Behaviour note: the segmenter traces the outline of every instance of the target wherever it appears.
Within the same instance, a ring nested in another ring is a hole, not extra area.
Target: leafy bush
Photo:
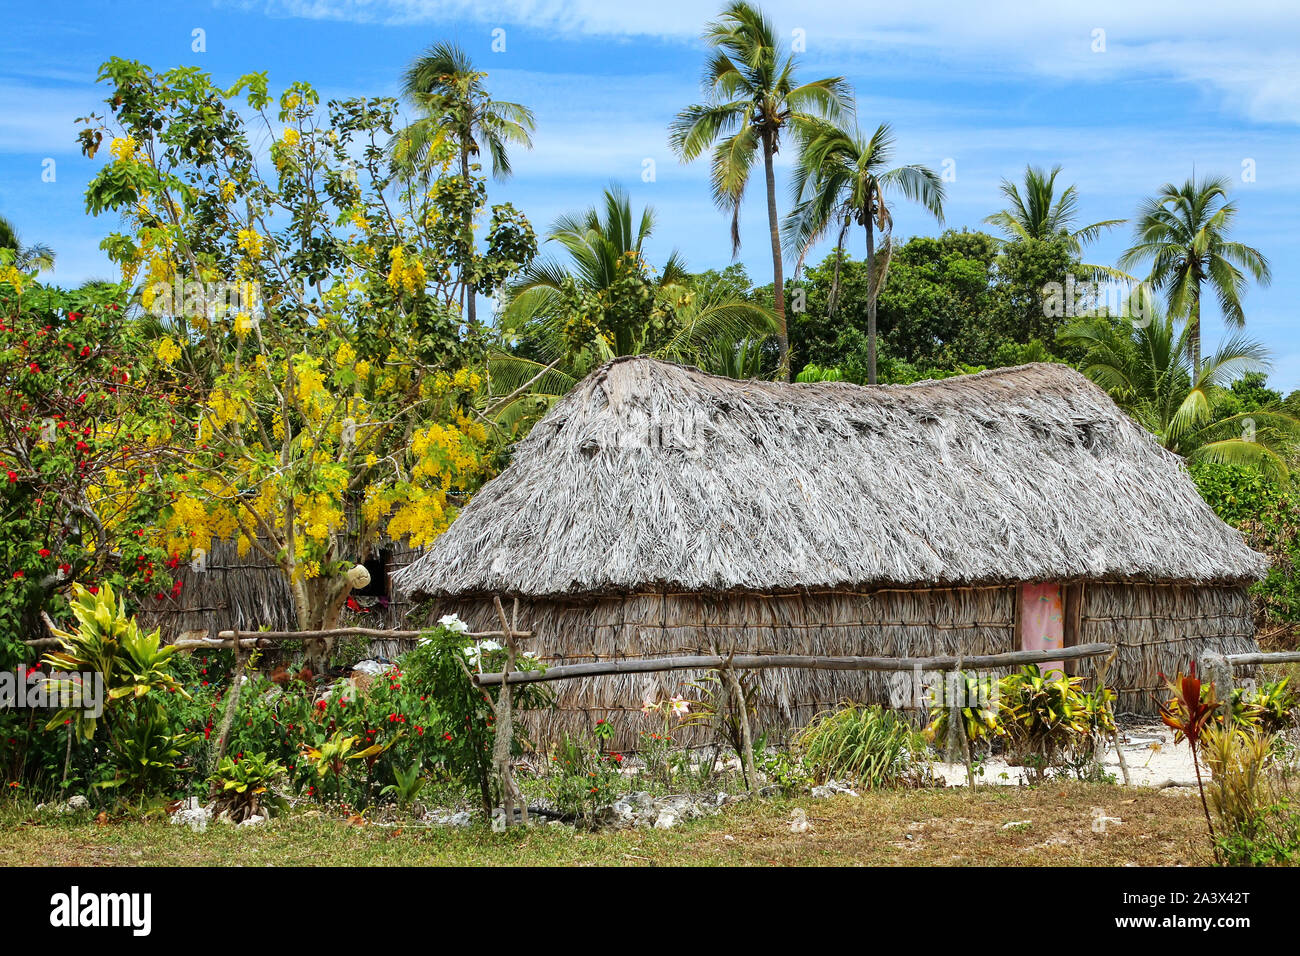
[[[1300,695],[1289,687],[1289,678],[1283,678],[1279,680],[1265,683],[1253,690],[1234,688],[1231,696],[1232,712],[1235,723],[1247,727],[1257,727],[1265,733],[1276,734],[1295,725],[1300,714]]]
[[[545,792],[557,811],[567,819],[594,827],[601,810],[613,803],[621,792],[623,779],[619,769],[623,759],[621,755],[603,753],[593,745],[565,734],[556,745],[549,761],[548,773],[541,778]]]
[[[144,634],[107,584],[93,591],[77,585],[71,609],[79,625],[71,631],[54,631],[61,642],[58,650],[48,653],[42,661],[54,670],[72,674],[94,674],[103,682],[104,698],[101,716],[86,708],[81,678],[50,679],[51,688],[63,695],[66,705],[47,723],[47,731],[69,725],[78,739],[89,743],[101,732],[109,759],[94,786],[101,788],[120,788],[137,795],[160,793],[168,788],[181,769],[186,750],[196,739],[194,734],[176,731],[164,705],[170,696],[187,696],[170,669],[174,647],[161,647],[159,630]]]
[[[1248,468],[1217,464],[1196,464],[1190,470],[1202,496],[1221,519],[1239,529],[1252,547],[1268,555],[1273,562],[1264,580],[1253,585],[1251,591],[1255,601],[1257,626],[1266,627],[1300,620],[1300,496],[1290,484]]]
[[[1217,856],[1226,865],[1272,865],[1300,863],[1300,810],[1293,808],[1286,790],[1285,771],[1276,764],[1276,748],[1273,736],[1257,727],[1248,730],[1237,727],[1210,727],[1201,738],[1202,753],[1211,773],[1211,782],[1207,790],[1210,803],[1219,826],[1214,842]]]
[[[1099,735],[1115,730],[1109,704],[1111,693],[1103,688],[1091,696],[1080,689],[1084,678],[1044,676],[1035,665],[1003,677],[998,686],[1001,721],[1008,747],[1009,762],[1026,767],[1036,782],[1043,782],[1051,768],[1064,765],[1083,775],[1086,768],[1094,764]]]
[[[850,704],[838,710],[819,715],[796,736],[796,744],[801,749],[804,763],[814,778],[819,781],[835,778],[850,778],[869,788],[896,787],[911,775],[924,748],[924,738],[901,716],[878,705],[865,706]]]
[[[216,771],[208,780],[218,792],[215,809],[216,814],[227,813],[234,822],[241,822],[263,811],[284,810],[287,806],[286,802],[271,791],[272,784],[286,773],[285,766],[264,752],[258,752],[242,758],[227,755],[223,757]]]

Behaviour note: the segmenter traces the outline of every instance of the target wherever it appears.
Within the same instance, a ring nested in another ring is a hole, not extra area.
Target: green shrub
[[[924,738],[901,716],[878,705],[865,706],[850,704],[839,709],[819,715],[796,736],[796,743],[802,753],[803,763],[818,782],[834,778],[851,778],[868,788],[894,787],[902,783],[915,771],[918,758],[924,750]]]
[[[226,755],[209,781],[217,792],[215,813],[226,812],[234,822],[241,822],[261,812],[269,813],[287,808],[287,803],[272,791],[272,785],[287,772],[285,766],[264,752],[258,752],[243,757]]]
[[[619,771],[622,755],[602,753],[595,745],[565,734],[556,745],[551,755],[547,773],[541,778],[544,791],[556,810],[568,819],[590,827],[596,824],[600,811],[614,802],[623,788],[623,778]]]
[[[1256,603],[1257,624],[1267,626],[1300,620],[1300,496],[1291,484],[1244,467],[1220,464],[1199,463],[1191,467],[1191,473],[1203,497],[1219,517],[1243,532],[1250,546],[1270,556],[1273,563],[1264,580],[1253,585],[1251,591]]]

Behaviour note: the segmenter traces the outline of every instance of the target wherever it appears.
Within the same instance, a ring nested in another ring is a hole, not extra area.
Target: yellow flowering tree
[[[176,400],[162,442],[187,449],[173,461],[169,499],[156,530],[161,546],[187,556],[219,539],[237,541],[240,555],[258,553],[281,569],[293,596],[300,630],[334,628],[354,581],[347,573],[385,537],[425,546],[448,526],[458,498],[484,479],[493,448],[477,405],[487,347],[481,329],[464,327],[458,310],[463,294],[496,289],[536,253],[536,242],[528,222],[510,206],[494,206],[475,290],[463,290],[455,253],[464,247],[464,223],[484,220],[484,182],[447,174],[455,148],[433,143],[443,174],[414,189],[396,182],[386,144],[394,135],[395,101],[358,99],[321,104],[313,88],[298,82],[273,100],[264,74],[249,74],[224,91],[193,68],[157,74],[137,62],[114,59],[102,66],[100,79],[111,83],[110,117],[89,117],[80,139],[91,157],[108,141],[110,156],[87,189],[88,210],[124,214],[128,226],[102,243],[138,290],[137,306],[156,327],[155,357]],[[312,664],[326,663],[329,641],[313,645]],[[252,144],[269,140],[268,170]]]

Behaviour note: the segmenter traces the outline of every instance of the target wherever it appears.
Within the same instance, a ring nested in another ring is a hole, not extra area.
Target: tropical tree
[[[1249,467],[1283,477],[1288,474],[1287,459],[1300,432],[1300,422],[1277,406],[1223,414],[1224,404],[1231,408],[1232,383],[1268,365],[1265,346],[1239,334],[1228,337],[1196,370],[1191,367],[1189,341],[1192,332],[1190,322],[1179,327],[1173,318],[1165,315],[1143,324],[1109,317],[1091,317],[1077,321],[1060,334],[1065,343],[1085,349],[1084,373],[1109,393],[1120,406],[1155,435],[1162,446],[1192,462],[1217,463]]]
[[[241,557],[255,552],[283,575],[301,631],[332,630],[361,575],[355,570],[385,538],[426,546],[453,520],[457,493],[471,493],[489,470],[489,429],[474,413],[487,349],[480,335],[463,333],[451,254],[462,202],[477,203],[483,182],[440,176],[430,188],[399,189],[384,147],[395,131],[397,101],[352,99],[322,104],[314,88],[298,82],[274,99],[265,74],[248,74],[223,91],[206,75],[187,68],[155,73],[143,64],[114,58],[102,67],[112,119],[95,117],[81,136],[88,157],[105,141],[111,154],[87,188],[87,210],[123,216],[123,225],[101,244],[130,281],[140,277],[139,305],[162,322],[150,376],[176,403],[148,439],[168,455],[154,477],[161,501],[146,539],[185,562],[216,540],[233,540]],[[530,225],[506,204],[493,210],[483,275],[499,286],[537,252]],[[255,133],[272,139],[266,175],[251,148]],[[329,661],[332,638],[313,643],[312,670]],[[438,165],[452,155],[447,141],[431,146]]]
[[[913,164],[890,168],[894,143],[891,127],[882,122],[868,139],[858,129],[813,121],[799,128],[801,150],[791,187],[795,205],[784,226],[787,249],[798,256],[800,267],[810,248],[830,230],[836,230],[835,249],[838,263],[848,231],[855,224],[865,229],[867,259],[868,383],[877,383],[877,336],[876,301],[887,271],[893,218],[887,200],[893,190],[921,205],[942,223],[944,191],[940,178],[929,167]],[[877,261],[875,230],[883,234],[886,254]],[[833,288],[830,307],[833,312],[837,288]]]
[[[819,118],[834,120],[852,112],[851,89],[842,77],[825,78],[802,84],[796,82],[796,60],[778,43],[771,22],[756,8],[747,2],[733,2],[707,27],[702,37],[714,50],[706,64],[701,85],[707,101],[684,108],[670,126],[670,143],[685,163],[693,160],[712,146],[711,190],[716,204],[731,215],[732,252],[736,255],[740,246],[739,218],[743,197],[756,161],[761,157],[764,169],[774,281],[774,297],[781,376],[789,379],[789,351],[780,232],[773,161],[786,129],[798,130]]]
[[[1247,273],[1263,286],[1272,281],[1268,261],[1259,250],[1228,239],[1238,208],[1227,198],[1229,183],[1225,177],[1199,180],[1189,179],[1180,187],[1167,182],[1156,197],[1147,200],[1140,206],[1134,229],[1134,243],[1120,258],[1121,267],[1130,268],[1146,261],[1152,263],[1148,281],[1156,290],[1164,292],[1170,315],[1187,319],[1187,345],[1194,375],[1199,377],[1202,363],[1201,346],[1202,288],[1207,282],[1227,324],[1239,328],[1246,322],[1241,299],[1246,291]]]
[[[1024,174],[1023,195],[1018,184],[1004,178],[1000,188],[1010,205],[985,218],[983,222],[1000,228],[1007,239],[1013,241],[1039,241],[1060,239],[1073,256],[1080,257],[1084,246],[1096,240],[1102,232],[1124,223],[1124,219],[1108,219],[1077,227],[1078,195],[1076,187],[1072,184],[1057,194],[1055,184],[1063,166],[1057,164],[1049,170],[1027,165]],[[1132,279],[1127,273],[1109,266],[1082,264],[1082,268],[1096,279],[1111,278]]]
[[[484,84],[487,73],[475,70],[467,54],[456,44],[444,42],[436,44],[410,64],[401,79],[401,96],[416,110],[417,118],[400,132],[393,142],[393,154],[404,177],[426,185],[438,171],[436,144],[444,140],[454,143],[462,181],[470,183],[472,162],[485,146],[491,159],[494,177],[505,179],[512,173],[507,147],[513,144],[531,148],[535,123],[532,111],[520,104],[492,99]],[[466,317],[472,326],[476,321],[473,226],[472,204],[461,210],[462,226],[456,251],[461,273],[460,292],[463,297]]]
[[[9,260],[7,264],[23,272],[38,271],[52,269],[55,262],[55,252],[47,245],[39,243],[25,246],[20,240],[13,225],[7,218],[0,216],[0,250],[8,250],[9,256],[0,251],[0,265],[5,265],[4,258]]]
[[[526,267],[510,287],[501,322],[506,337],[518,345],[511,351],[502,351],[490,361],[493,401],[499,423],[516,426],[528,412],[542,410],[594,367],[614,357],[641,354],[731,368],[752,368],[758,345],[776,330],[770,311],[722,284],[699,288],[675,251],[658,270],[649,265],[643,248],[655,228],[655,210],[647,206],[636,216],[626,191],[613,184],[604,193],[601,206],[557,218],[546,238],[564,249],[564,258],[538,260]],[[746,353],[726,358],[727,352],[737,348]]]

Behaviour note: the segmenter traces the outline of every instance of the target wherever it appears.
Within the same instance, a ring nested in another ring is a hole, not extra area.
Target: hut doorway
[[[1027,651],[1059,650],[1065,647],[1064,606],[1061,586],[1055,582],[1021,584],[1019,590],[1020,648]],[[1044,675],[1053,670],[1063,673],[1065,669],[1063,661],[1049,661],[1038,665]]]

